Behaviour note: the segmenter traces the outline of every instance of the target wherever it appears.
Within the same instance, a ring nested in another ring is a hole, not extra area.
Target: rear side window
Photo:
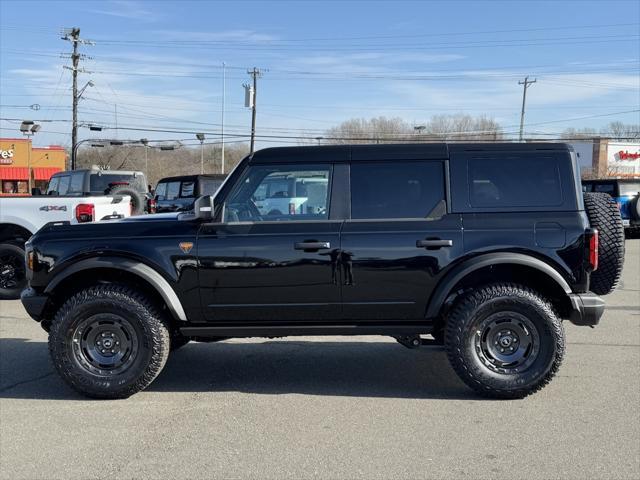
[[[556,157],[537,157],[505,156],[498,158],[471,158],[468,163],[469,199],[470,207],[498,207],[557,206],[563,203],[559,166]]]
[[[444,168],[442,162],[426,161],[415,161],[409,162],[395,161],[391,163],[359,163],[351,165],[351,219],[424,218],[435,218],[444,214]]]
[[[181,195],[180,193],[181,198],[191,198],[194,196],[194,192],[195,182],[193,181],[183,181],[182,184],[181,191]]]
[[[223,182],[223,179],[214,179],[204,178],[206,179],[201,179],[200,184],[201,192],[200,190],[200,195],[211,195],[215,194]]]
[[[594,191],[597,192],[607,193],[613,196],[615,193],[615,184],[611,183],[609,184],[595,184],[594,187]]]

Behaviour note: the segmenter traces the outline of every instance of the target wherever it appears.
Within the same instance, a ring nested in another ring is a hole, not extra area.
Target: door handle
[[[433,239],[428,239],[426,240],[420,240],[416,241],[416,247],[419,248],[436,249],[444,247],[453,247],[453,240]]]
[[[312,251],[316,251],[322,249],[330,249],[331,247],[330,242],[324,242],[311,241],[307,242],[300,242],[294,244],[294,248],[297,250]]]

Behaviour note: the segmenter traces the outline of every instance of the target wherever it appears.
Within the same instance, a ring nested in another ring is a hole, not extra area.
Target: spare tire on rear
[[[608,194],[599,192],[585,192],[584,197],[584,205],[591,227],[597,229],[599,233],[598,260],[598,269],[591,273],[590,290],[599,295],[606,295],[615,289],[619,281],[623,267],[625,246],[624,241],[624,229],[620,213],[616,203]]]
[[[143,195],[132,187],[128,185],[115,185],[108,191],[108,195],[126,195],[130,196],[131,210],[131,215],[142,215],[145,211],[145,199]]]

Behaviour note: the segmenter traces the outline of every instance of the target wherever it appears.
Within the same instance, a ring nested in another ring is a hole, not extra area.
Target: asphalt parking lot
[[[568,349],[563,367],[554,381],[538,394],[520,401],[495,401],[479,398],[455,377],[442,350],[431,348],[408,350],[391,339],[379,337],[332,337],[273,340],[233,340],[218,344],[191,344],[173,355],[159,378],[146,391],[123,401],[89,401],[71,391],[54,373],[49,362],[45,332],[27,316],[19,302],[0,302],[0,478],[67,478],[313,478],[590,478],[639,479],[640,471],[640,240],[628,240],[624,275],[621,287],[607,298],[608,309],[599,327],[592,329],[567,324]]]

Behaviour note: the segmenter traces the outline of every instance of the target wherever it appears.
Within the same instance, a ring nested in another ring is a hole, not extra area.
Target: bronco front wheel
[[[57,313],[52,323],[49,338],[49,347],[52,360],[57,371],[70,386],[87,396],[95,398],[125,398],[147,387],[158,375],[166,362],[170,347],[170,335],[164,319],[154,305],[143,296],[126,286],[107,284],[88,288],[76,294],[67,301]]]

